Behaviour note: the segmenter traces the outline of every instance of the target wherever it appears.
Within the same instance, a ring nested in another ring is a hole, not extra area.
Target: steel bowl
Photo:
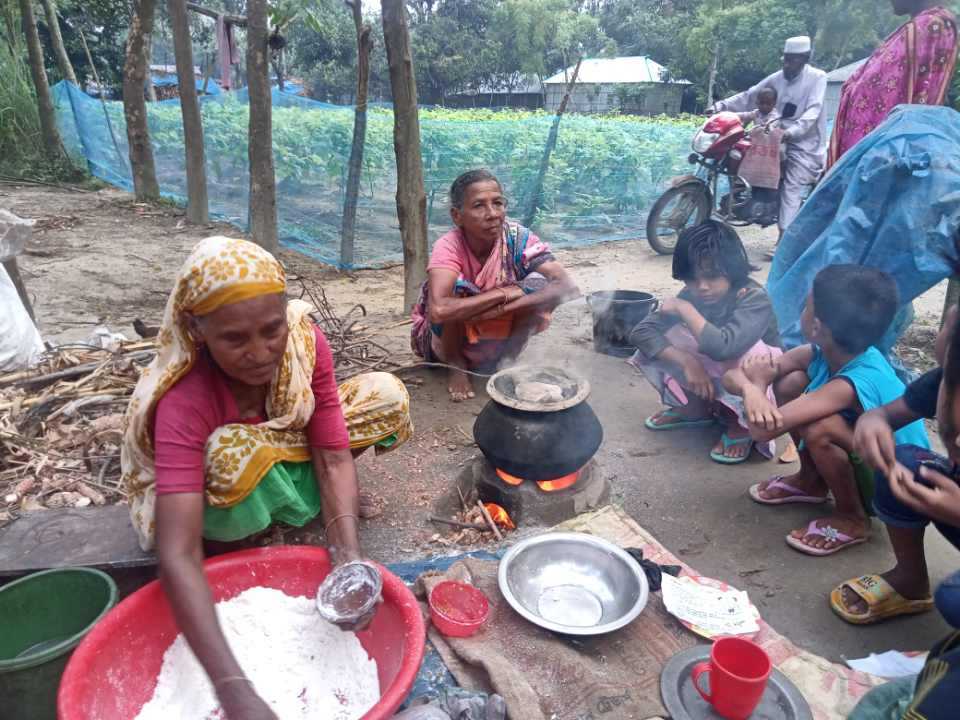
[[[500,590],[513,609],[532,623],[549,630],[568,635],[597,635],[611,632],[627,625],[639,615],[647,603],[649,592],[647,579],[639,564],[622,549],[603,539],[586,533],[546,533],[521,541],[507,552],[500,563],[498,577]]]

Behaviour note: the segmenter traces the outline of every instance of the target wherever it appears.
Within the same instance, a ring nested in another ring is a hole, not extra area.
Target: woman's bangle
[[[221,685],[233,682],[244,682],[253,685],[252,681],[245,676],[237,675],[227,676],[213,681],[212,683],[215,688]]]
[[[331,526],[335,523],[341,519],[349,517],[354,519],[354,520],[358,521],[357,515],[352,513],[343,513],[338,515],[337,515],[327,522],[325,526],[325,534],[327,534]]]

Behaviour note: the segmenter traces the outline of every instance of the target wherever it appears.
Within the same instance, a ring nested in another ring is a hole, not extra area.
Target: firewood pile
[[[292,276],[289,280],[289,292],[312,304],[316,310],[311,317],[324,333],[332,352],[336,378],[339,383],[365,372],[378,371],[394,372],[412,367],[415,363],[411,353],[399,353],[384,346],[377,338],[387,331],[400,326],[410,324],[410,319],[384,327],[370,328],[366,310],[362,304],[355,305],[341,317],[333,309],[322,287],[310,283],[302,278]],[[299,286],[299,294],[295,289]]]
[[[448,518],[433,516],[429,518],[431,522],[444,527],[445,532],[432,534],[430,542],[448,547],[457,546],[470,546],[502,541],[506,534],[516,529],[513,520],[504,508],[494,503],[484,503],[479,500],[476,492],[472,491],[465,496],[458,488],[462,509]]]
[[[15,519],[21,512],[55,508],[81,507],[121,502],[126,497],[120,485],[120,464],[119,459],[123,414],[141,370],[156,355],[153,341],[117,344],[108,349],[87,345],[66,345],[48,351],[39,364],[29,370],[0,375],[0,527]]]
[[[0,528],[26,511],[111,504],[125,501],[125,493],[120,484],[120,443],[124,411],[142,370],[156,354],[155,340],[149,338],[142,341],[115,343],[108,349],[82,344],[62,346],[48,351],[39,364],[29,370],[0,375]],[[389,350],[376,339],[381,333],[410,321],[375,329],[366,325],[366,310],[358,304],[341,317],[335,312],[322,289],[294,277],[290,287],[300,286],[300,297],[313,304],[317,311],[311,316],[326,335],[333,354],[338,383],[358,374],[374,370],[395,371],[404,367],[404,354]],[[138,321],[133,326],[143,336],[156,335],[158,328]]]

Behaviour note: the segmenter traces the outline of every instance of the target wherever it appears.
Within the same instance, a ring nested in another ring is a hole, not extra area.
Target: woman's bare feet
[[[448,379],[448,391],[453,402],[461,402],[475,397],[471,381],[468,375],[459,370],[450,369]]]
[[[832,550],[844,545],[848,545],[868,537],[870,528],[869,521],[866,517],[860,517],[844,515],[835,515],[815,521],[817,529],[824,530],[824,534],[809,533],[809,526],[792,531],[789,535],[806,547],[818,550]],[[839,538],[840,534],[848,536],[849,540]]]

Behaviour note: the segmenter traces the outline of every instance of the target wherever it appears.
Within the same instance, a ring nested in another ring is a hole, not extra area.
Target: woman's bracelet
[[[333,518],[326,523],[324,531],[327,535],[331,526],[338,521],[344,518],[350,517],[357,521],[359,520],[356,514],[350,513],[343,513],[333,517]]]
[[[221,685],[233,682],[246,682],[252,686],[253,684],[251,680],[245,676],[237,675],[233,675],[231,676],[226,676],[213,681],[212,685],[216,688]]]

